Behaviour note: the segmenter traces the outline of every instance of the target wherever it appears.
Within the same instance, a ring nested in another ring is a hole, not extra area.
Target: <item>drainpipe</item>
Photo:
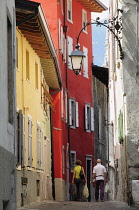
[[[67,154],[68,152],[67,156],[68,160],[66,167],[67,165],[66,169],[68,170],[66,170],[67,174],[66,172],[67,189],[67,200],[69,200],[69,181],[70,165],[70,133],[69,118],[69,90],[68,75],[68,51],[66,51],[66,65],[65,63],[66,67],[65,66],[66,70],[66,81],[67,97],[67,132],[68,136],[67,149]],[[65,0],[63,0],[64,16],[64,27],[65,39],[67,39],[67,29],[68,29],[66,25],[67,15],[67,5]],[[68,49],[68,46],[65,48]]]

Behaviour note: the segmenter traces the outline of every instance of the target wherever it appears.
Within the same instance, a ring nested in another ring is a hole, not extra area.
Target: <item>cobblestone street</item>
[[[16,210],[52,210],[50,209],[57,210],[62,210],[60,209],[67,210],[78,210],[76,209],[85,210],[117,210],[138,210],[139,208],[139,207],[129,207],[126,203],[114,201],[96,202],[63,202],[47,201],[45,202],[39,203],[35,203],[31,205],[26,207],[19,208]]]

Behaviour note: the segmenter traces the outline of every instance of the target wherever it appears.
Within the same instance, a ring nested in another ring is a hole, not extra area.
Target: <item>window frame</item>
[[[73,23],[72,19],[72,0],[67,0],[67,20],[71,23]],[[71,5],[71,8],[68,7],[70,7]],[[70,18],[69,16],[70,13]]]
[[[94,108],[89,105],[91,104],[87,103],[85,105],[85,128],[86,132],[89,132],[94,131]]]
[[[82,59],[84,59],[83,66],[83,75],[85,78],[89,78],[88,75],[88,48],[87,48],[83,46],[83,50],[85,57]]]
[[[72,38],[68,36],[67,37],[67,41],[68,45],[67,43],[68,49],[68,69],[72,70],[71,58],[69,56],[73,50],[73,38]]]
[[[39,66],[37,62],[35,60],[35,89],[38,90],[39,90]]]
[[[28,167],[31,168],[32,168],[32,159],[33,161],[32,156],[32,118],[29,114],[28,117]]]
[[[38,170],[41,169],[42,163],[42,159],[41,155],[42,151],[42,140],[41,129],[40,122],[37,121],[36,124],[36,131],[37,145],[37,168]]]
[[[87,13],[83,8],[82,10],[82,28],[84,28],[85,27],[85,29],[83,29],[83,32],[87,34],[87,27],[84,26],[86,25],[87,21]]]
[[[76,129],[76,103],[75,99],[71,98],[69,100],[69,122],[70,128]]]
[[[76,159],[76,151],[70,150],[70,168],[71,172],[73,172],[73,170],[76,165],[75,163]],[[73,162],[71,158],[73,157],[71,155],[74,154],[74,160]],[[72,163],[73,163],[73,164],[72,165]]]

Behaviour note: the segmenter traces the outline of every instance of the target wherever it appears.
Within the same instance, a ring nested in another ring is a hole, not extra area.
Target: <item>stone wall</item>
[[[15,210],[16,208],[15,190],[15,183],[16,183],[15,179],[16,175],[15,164],[15,158],[14,154],[13,154],[9,152],[5,149],[2,147],[0,147],[0,209],[2,209],[5,207],[6,210]]]
[[[125,57],[123,61],[123,69],[124,87],[126,96],[127,106],[127,161],[128,183],[128,187],[129,191],[128,195],[130,204],[131,204],[135,202],[136,204],[137,200],[134,200],[134,194],[135,186],[134,188],[133,185],[133,181],[131,180],[139,180],[139,131],[138,127],[139,121],[138,115],[139,117],[139,53],[138,49],[139,37],[139,5],[138,1],[132,0],[124,0],[122,1],[123,7],[123,45],[124,53]],[[138,183],[134,182],[134,186]]]

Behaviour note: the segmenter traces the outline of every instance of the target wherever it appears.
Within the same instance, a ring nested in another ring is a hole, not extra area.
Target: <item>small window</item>
[[[35,86],[38,91],[38,80],[39,82],[38,77],[38,65],[35,61]]]
[[[83,51],[85,56],[84,58],[83,67],[83,76],[87,78],[88,78],[88,49],[85,47],[83,47]]]
[[[71,23],[72,19],[72,0],[68,0],[68,5],[67,3],[68,9],[67,7],[68,12],[67,10],[68,19]]]
[[[98,125],[99,135],[99,140],[101,140],[101,136],[102,128],[102,123],[101,125],[102,121],[102,115],[101,108],[99,108],[99,114],[98,112],[99,116],[99,125],[98,123],[99,127]]]
[[[26,79],[30,80],[30,76],[29,67],[29,52],[30,51],[26,50]]]
[[[79,123],[78,110],[78,102],[75,101],[75,99],[69,99],[69,123],[71,128],[74,128],[79,127]]]
[[[75,167],[76,155],[76,151],[70,151],[70,167],[72,172],[74,168]]]
[[[28,166],[31,167],[32,167],[32,120],[31,116],[28,115]]]
[[[65,108],[64,106],[65,114],[65,121],[67,124],[67,118],[68,118],[67,114],[68,112],[67,107],[68,101],[67,90],[66,88],[64,92],[65,102],[64,104]]]
[[[17,111],[17,120],[16,124],[17,128],[16,127],[17,146],[17,166],[21,165],[23,160],[23,115],[21,110],[20,109],[18,113]]]
[[[68,54],[69,56],[73,50],[73,39],[70,37],[69,36],[67,40],[68,42]],[[71,59],[68,55],[68,67],[68,68],[72,70]]]
[[[65,151],[66,151],[63,145],[62,147],[62,171],[64,175],[65,173]]]
[[[87,32],[87,27],[85,27],[87,22],[87,12],[85,10],[82,10],[82,28],[84,28],[83,30],[84,32]],[[85,28],[84,27],[85,27]]]
[[[85,128],[87,132],[95,131],[94,130],[94,110],[91,106],[90,108],[90,104],[85,104]]]
[[[16,67],[18,70],[18,38],[16,36]]]
[[[41,162],[42,164],[41,159],[41,151],[42,153],[41,144],[41,133],[40,124],[41,123],[37,122],[37,131],[36,129],[37,135],[37,168],[40,169],[41,169]]]

